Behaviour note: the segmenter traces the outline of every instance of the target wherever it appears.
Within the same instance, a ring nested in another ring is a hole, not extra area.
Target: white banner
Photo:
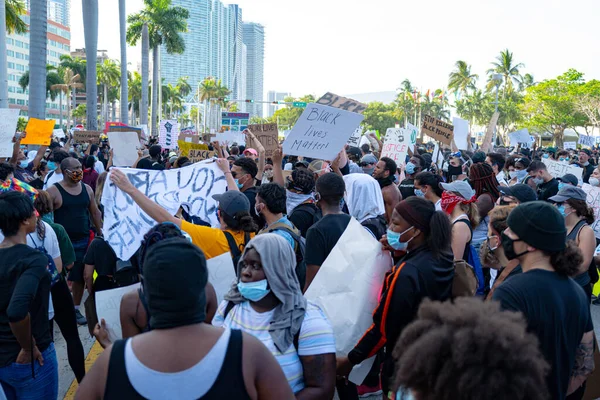
[[[235,143],[239,146],[241,145],[245,145],[245,140],[246,138],[243,132],[237,131],[225,131],[216,135],[216,140],[221,144],[227,143],[230,146]]]
[[[137,151],[140,146],[140,143],[137,132],[111,132],[109,131],[107,135],[109,140],[110,146],[113,151],[113,165],[117,167],[132,167],[138,157]]]
[[[587,196],[586,201],[588,206],[593,209],[595,222],[591,226],[595,233],[596,238],[600,239],[600,188],[592,186],[588,184],[583,184],[582,189],[586,192]]]
[[[576,149],[577,142],[564,142],[564,149]]]
[[[454,133],[454,140],[456,145],[459,150],[468,150],[468,145],[469,123],[465,120],[460,118],[454,117],[453,119]]]
[[[391,268],[392,262],[388,252],[383,252],[380,243],[356,220],[352,218],[348,226],[323,264],[305,294],[307,299],[317,304],[323,311],[332,325],[335,337],[336,351],[337,356],[346,356],[372,324],[372,314],[379,301],[378,297],[382,287],[385,275]],[[354,383],[361,384],[372,365],[373,360],[367,360],[354,368],[349,378]]]
[[[175,120],[160,120],[159,137],[159,143],[163,148],[172,149],[176,148],[179,134],[179,123]]]
[[[381,154],[381,157],[387,157],[393,160],[398,164],[404,165],[406,161],[406,157],[408,153],[411,132],[409,130],[405,129],[388,128],[385,136],[385,140]]]
[[[575,175],[578,179],[580,186],[583,182],[583,168],[574,165],[556,161],[548,159],[542,159],[542,161],[546,166],[548,171],[554,178],[558,178],[562,177],[566,174],[571,174]]]
[[[122,331],[120,319],[120,304],[123,296],[132,291],[139,289],[141,283],[136,283],[136,284],[109,290],[99,291],[95,292],[96,311],[99,323],[103,319],[105,320],[110,339],[113,343],[117,340],[122,339]]]
[[[0,157],[11,157],[13,152],[14,143],[12,141],[15,135],[18,122],[18,120],[20,109],[0,109]]]
[[[531,137],[529,134],[528,129],[525,128],[511,133],[509,133],[510,144],[513,146],[517,146],[519,143],[530,144],[531,142]]]
[[[584,135],[580,134],[579,137],[578,144],[580,144],[584,146],[592,147],[596,144],[596,140],[595,137],[591,136]]]
[[[206,160],[183,168],[161,171],[126,168],[122,169],[134,186],[151,199],[164,208],[172,215],[176,214],[181,204],[185,202],[191,205],[191,215],[199,217],[214,226],[218,225],[216,214],[217,203],[211,195],[224,193],[226,188],[226,181],[223,173],[212,160]],[[144,236],[156,223],[132,200],[130,196],[118,189],[110,180],[110,174],[103,191],[102,202],[104,209],[104,233],[105,239],[111,246],[119,259],[128,260],[139,247]]]
[[[363,133],[363,127],[359,126],[354,132],[350,138],[351,139],[348,139],[347,143],[349,146],[358,147],[359,145],[360,140]]]

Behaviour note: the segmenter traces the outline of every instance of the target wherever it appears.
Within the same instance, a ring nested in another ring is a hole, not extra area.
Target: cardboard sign
[[[548,171],[554,178],[558,178],[562,177],[567,174],[572,174],[577,177],[580,185],[583,181],[583,168],[579,167],[575,165],[562,162],[555,161],[550,159],[542,159],[542,161],[546,166]]]
[[[186,155],[186,157],[190,150],[194,149],[195,150],[208,150],[208,145],[204,144],[196,144],[185,142],[179,139],[178,144],[178,145],[180,152],[181,155]]]
[[[273,153],[278,147],[278,128],[276,122],[271,124],[260,124],[248,125],[247,129],[251,131],[262,145],[265,149],[265,157],[270,159],[273,155]]]
[[[525,128],[511,133],[509,133],[510,146],[517,146],[520,144],[530,144],[531,142],[531,137],[528,131],[529,130]]]
[[[138,135],[136,132],[108,132],[109,143],[113,151],[113,165],[117,167],[132,167],[138,157],[137,151],[140,146]]]
[[[192,134],[188,134],[180,133],[179,137],[178,138],[178,142],[181,141],[188,143],[199,144],[200,142],[200,138],[198,135]]]
[[[595,137],[591,136],[583,135],[579,135],[579,139],[578,144],[580,144],[584,146],[593,147],[596,143]]]
[[[74,131],[73,136],[76,143],[82,144],[86,143],[95,144],[100,144],[100,135],[103,133],[100,131]]]
[[[42,120],[34,118],[29,118],[28,123],[26,129],[26,137],[21,140],[21,144],[34,145],[41,145],[46,146],[50,145],[53,132],[55,124],[55,120]]]
[[[453,125],[451,125],[439,119],[425,115],[423,119],[422,129],[424,133],[435,140],[447,145],[451,145],[454,135],[453,131],[454,129]]]
[[[118,125],[113,125],[108,128],[108,132],[136,132],[138,135],[139,140],[146,140],[144,136],[144,132],[142,127],[145,127],[147,125],[144,125],[141,127],[122,126]]]
[[[355,147],[359,147],[359,145],[360,139],[363,133],[363,127],[359,126],[354,132],[347,142],[348,145],[351,146]]]
[[[358,101],[344,97],[336,95],[330,92],[328,92],[315,102],[317,104],[324,105],[332,107],[341,109],[352,112],[362,114],[367,107],[367,105]]]
[[[216,154],[216,152],[207,150],[200,150],[190,149],[187,155],[191,162],[193,163],[208,159],[212,159]]]
[[[96,292],[95,295],[96,305],[96,309],[98,320],[104,319],[105,320],[110,340],[113,342],[122,338],[122,331],[120,319],[120,305],[123,296],[128,293],[139,289],[141,283],[136,283],[136,284],[124,287]]]
[[[179,123],[175,120],[160,120],[159,137],[159,144],[164,148],[170,149],[175,148],[178,140],[179,132]]]
[[[381,157],[387,157],[393,160],[398,164],[404,164],[406,161],[406,157],[408,153],[411,132],[409,130],[392,128],[388,128],[386,132],[385,140],[381,154]]]
[[[583,183],[582,188],[587,195],[586,202],[589,207],[592,208],[594,215],[594,222],[591,226],[595,233],[596,238],[600,238],[600,188]]]
[[[11,157],[13,152],[14,143],[12,141],[15,135],[18,122],[18,120],[20,109],[0,109],[0,157]]]
[[[313,103],[307,106],[283,144],[284,154],[301,156],[324,160],[333,160],[342,149],[350,137],[364,119],[362,115],[323,105]]]
[[[564,142],[564,149],[576,149],[577,142]]]
[[[454,141],[458,149],[463,150],[467,150],[468,148],[469,122],[465,120],[460,118],[455,117],[453,118],[454,134]]]

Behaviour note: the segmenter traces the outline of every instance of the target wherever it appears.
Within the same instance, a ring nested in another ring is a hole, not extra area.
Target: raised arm
[[[37,152],[36,156],[33,161],[33,169],[39,168],[38,167],[42,159],[45,154],[46,150],[49,147],[44,145],[45,146],[40,146],[40,147]]]
[[[259,154],[258,171],[257,177],[258,176],[262,177],[264,170],[265,163],[266,157],[265,158],[266,152],[264,146],[260,143],[256,137],[253,132],[246,128],[245,132],[247,138],[249,138],[253,146],[255,147]]]
[[[219,168],[224,174],[227,182],[227,186],[229,191],[239,191],[234,179],[230,170],[230,166],[228,160],[227,160],[223,158],[216,159],[216,163]]]
[[[283,175],[282,166],[283,154],[281,145],[274,151],[272,158],[273,164],[273,182],[285,187],[285,183]]]
[[[20,133],[16,133],[14,139],[13,152],[11,157],[9,161],[10,164],[15,165],[17,164],[18,156],[19,156],[21,140],[25,137],[25,133],[21,134]]]

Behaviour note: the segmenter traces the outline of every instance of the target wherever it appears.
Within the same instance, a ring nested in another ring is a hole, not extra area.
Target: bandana
[[[462,197],[451,192],[443,191],[441,201],[441,206],[443,211],[450,215],[458,204],[468,204],[476,202],[477,200],[476,196],[473,196],[470,200],[466,200]]]

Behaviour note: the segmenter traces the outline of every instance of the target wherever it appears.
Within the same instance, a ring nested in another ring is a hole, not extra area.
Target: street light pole
[[[495,74],[491,77],[496,83],[495,104],[495,113],[499,112],[498,111],[498,101],[499,87],[501,83],[503,78],[502,74]],[[494,127],[494,131],[492,143],[494,147],[496,145],[497,133],[497,123]]]

